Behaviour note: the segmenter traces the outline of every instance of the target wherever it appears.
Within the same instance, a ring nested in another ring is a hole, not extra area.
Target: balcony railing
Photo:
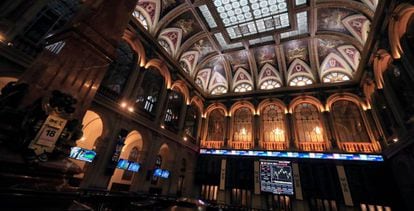
[[[201,147],[209,148],[218,149],[223,147],[224,143],[223,141],[204,141],[201,143]]]
[[[288,144],[285,142],[259,142],[259,146],[263,149],[270,150],[286,150],[288,148]]]
[[[349,142],[340,142],[339,145],[340,149],[347,152],[362,152],[369,153],[380,152],[381,150],[381,148],[379,144],[377,143],[367,143]]]
[[[253,147],[253,142],[237,141],[233,142],[230,142],[230,147],[234,149],[252,149]]]
[[[299,150],[306,151],[327,151],[328,149],[328,145],[324,142],[299,142],[298,145]]]

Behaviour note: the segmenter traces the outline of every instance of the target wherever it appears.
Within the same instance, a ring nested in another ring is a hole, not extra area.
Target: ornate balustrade
[[[288,147],[288,143],[286,142],[259,142],[259,144],[260,148],[268,150],[286,150]]]
[[[306,151],[327,151],[328,149],[328,145],[324,142],[299,142],[298,145],[299,150]]]
[[[349,152],[360,152],[371,153],[380,152],[381,150],[381,148],[379,144],[377,143],[369,143],[347,142],[343,142],[339,143],[339,148],[344,151]]]
[[[223,141],[204,141],[201,143],[201,147],[209,148],[218,149],[223,147],[224,143]]]
[[[253,147],[253,142],[237,141],[233,141],[235,142],[230,142],[230,147],[234,149],[252,149]]]

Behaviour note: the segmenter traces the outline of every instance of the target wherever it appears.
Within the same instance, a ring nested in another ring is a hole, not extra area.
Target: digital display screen
[[[156,169],[155,168],[153,176],[158,177],[164,178],[167,179],[169,177],[170,173],[169,171],[164,169],[158,169],[160,168]]]
[[[88,162],[92,162],[96,155],[96,152],[92,150],[88,150],[83,148],[77,147],[72,147],[70,152],[70,156],[68,157],[75,159],[84,161]]]
[[[135,162],[131,162],[128,168],[129,171],[138,172],[140,167],[140,164]]]
[[[260,183],[261,191],[265,192],[269,192],[274,194],[289,195],[294,195],[293,180],[293,176],[292,169],[290,161],[286,161],[260,160]]]
[[[170,172],[167,170],[163,170],[161,174],[161,177],[166,179],[167,178],[169,177]]]
[[[384,162],[382,155],[376,154],[364,154],[342,153],[316,152],[298,152],[276,151],[271,151],[241,150],[237,150],[215,149],[200,149],[200,154],[212,155],[235,156],[251,156],[264,157],[271,158],[269,157],[278,158],[287,158],[310,159],[318,159],[337,160],[360,161]]]
[[[159,177],[160,177],[162,173],[162,169],[155,169],[154,172],[154,176]]]
[[[120,159],[118,162],[117,167],[118,168],[126,170],[127,169],[129,165],[129,161],[124,159]]]
[[[137,172],[139,171],[140,165],[139,163],[123,159],[119,159],[117,166],[117,168],[130,171]]]

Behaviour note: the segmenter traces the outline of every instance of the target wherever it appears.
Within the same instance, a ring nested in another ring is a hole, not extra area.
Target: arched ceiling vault
[[[367,40],[371,25],[379,0],[139,0],[134,15],[140,22],[149,25],[148,29],[151,34],[170,55],[174,59],[181,65],[183,74],[187,74],[206,94],[211,95],[229,94],[235,92],[250,92],[273,91],[291,86],[301,86],[305,89],[316,84],[341,83],[347,83],[352,80],[357,73],[360,58]]]

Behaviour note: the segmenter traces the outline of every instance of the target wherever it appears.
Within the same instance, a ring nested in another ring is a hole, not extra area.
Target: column
[[[260,115],[256,114],[254,116],[253,128],[254,134],[253,132],[254,141],[253,139],[254,143],[253,148],[259,148],[260,145],[259,144],[261,136],[260,131]]]
[[[339,150],[339,147],[336,139],[335,130],[332,117],[330,112],[329,111],[325,111],[322,113],[323,121],[323,125],[325,126],[326,134],[326,135],[328,139],[328,143],[330,143],[332,151],[333,150]]]
[[[288,149],[298,149],[297,139],[296,141],[295,139],[295,133],[294,124],[293,120],[292,115],[291,113],[286,113],[287,129],[286,133],[287,131],[288,145]]]
[[[201,148],[201,143],[207,140],[208,130],[208,123],[206,118],[203,114],[201,118],[201,127],[198,128],[198,138],[197,140],[199,141],[198,144]]]
[[[121,95],[121,99],[128,101],[132,101],[132,102],[128,104],[133,105],[135,104],[135,99],[130,97],[133,95],[134,88],[136,84],[137,79],[139,75],[139,73],[140,67],[136,64],[135,64],[132,71],[131,70],[130,76],[129,76],[124,89]]]
[[[229,144],[229,143],[232,139],[231,133],[230,129],[231,131],[231,118],[230,116],[226,116],[225,123],[226,129],[226,133],[224,141],[224,147],[230,147]]]
[[[80,118],[84,112],[90,105],[107,70],[109,65],[114,60],[116,48],[129,21],[132,12],[136,4],[136,0],[108,0],[104,1],[92,0],[86,0],[84,3],[84,9],[79,12],[73,20],[71,29],[56,35],[49,40],[49,44],[60,42],[65,44],[63,48],[58,52],[51,52],[46,49],[42,52],[30,68],[29,67],[18,82],[29,84],[28,92],[25,96],[22,103],[22,107],[29,105],[39,98],[49,95],[52,90],[58,90],[71,95],[77,99],[76,110],[74,116]]]
[[[179,127],[178,133],[180,137],[183,137],[185,135],[184,130],[184,125],[186,117],[187,111],[191,105],[185,105],[187,104],[183,105],[182,105],[179,118],[179,125],[178,129]]]
[[[138,75],[135,81],[135,83],[133,83],[134,87],[133,85],[132,91],[129,96],[130,99],[135,100],[136,100],[140,89],[141,89],[142,83],[144,79],[145,75],[149,70],[143,67],[137,67],[138,71]]]
[[[170,89],[165,89],[167,90],[163,90],[162,94],[159,97],[159,101],[157,104],[157,111],[155,117],[155,121],[156,125],[159,125],[164,123],[164,117],[168,104],[168,97],[172,90]]]

